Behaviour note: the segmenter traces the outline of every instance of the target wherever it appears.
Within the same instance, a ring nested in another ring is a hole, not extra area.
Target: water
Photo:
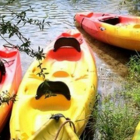
[[[16,4],[9,6],[9,8],[16,12],[17,11],[25,10],[30,7],[34,8],[34,12],[28,12],[28,17],[41,20],[45,18],[50,22],[50,26],[46,25],[43,31],[40,31],[37,27],[33,26],[26,26],[21,29],[22,33],[28,38],[30,38],[31,42],[31,47],[36,50],[39,47],[44,48],[54,39],[62,32],[68,29],[76,29],[73,19],[75,14],[78,12],[92,11],[97,12],[106,12],[118,14],[132,14],[128,12],[133,10],[133,6],[131,4],[127,3],[120,5],[121,0],[84,0],[47,0],[29,0],[31,1],[23,0],[16,0]],[[83,34],[85,38],[92,48],[96,59],[98,74],[99,81],[99,85],[98,92],[104,96],[111,93],[119,87],[120,87],[120,82],[126,74],[127,70],[125,64],[127,63],[132,52],[105,44],[94,39],[81,30],[80,30]],[[23,77],[31,62],[34,60],[28,56],[24,53],[21,53],[21,57],[23,73]],[[10,14],[5,9],[1,8],[5,1],[4,0],[0,0],[0,14],[6,14],[8,19],[10,19]],[[10,40],[15,44],[19,44],[21,42],[15,37]],[[6,43],[0,37],[0,44],[1,46]]]
[[[46,18],[46,21],[50,22],[50,26],[46,25],[44,31],[40,31],[36,26],[29,26],[29,25],[22,28],[21,29],[22,32],[28,39],[29,37],[32,43],[31,47],[34,49],[37,49],[39,45],[43,48],[55,38],[62,32],[68,29],[75,28],[73,18],[77,11],[78,12],[87,11],[104,12],[102,11],[107,12],[123,14],[128,14],[127,6],[120,9],[121,6],[119,5],[120,1],[111,0],[113,1],[105,0],[89,0],[91,1],[85,0],[79,0],[75,2],[74,0],[68,0],[64,1],[58,0],[47,0],[49,1],[43,0],[39,0],[41,1],[35,0],[29,0],[31,1],[23,0],[17,1],[19,0],[17,0],[15,4],[10,6],[10,9],[14,11],[14,12],[18,11],[25,10],[31,6],[34,10],[34,12],[29,12],[27,13],[30,18],[42,20],[42,19]],[[22,53],[21,58],[22,58],[22,62],[24,66],[23,69],[23,75],[32,61],[32,59]],[[5,13],[10,20],[10,13],[5,10],[1,8],[0,13]],[[19,44],[19,42],[16,37],[11,40],[15,44]],[[4,44],[4,40],[0,40],[0,45]],[[2,0],[0,2],[4,2]],[[24,58],[26,57],[27,59]]]

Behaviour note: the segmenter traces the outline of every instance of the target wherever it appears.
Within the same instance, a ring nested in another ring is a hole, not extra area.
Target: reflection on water
[[[34,8],[34,12],[28,12],[28,17],[41,20],[45,18],[50,22],[50,26],[45,25],[45,30],[41,31],[34,26],[27,25],[20,29],[26,37],[30,39],[32,43],[31,46],[33,49],[37,49],[39,46],[44,48],[54,39],[62,32],[68,29],[75,29],[74,20],[73,22],[74,15],[78,12],[92,11],[97,12],[106,12],[120,14],[129,14],[128,12],[130,9],[128,3],[119,5],[122,0],[65,0],[16,0],[15,4],[8,7],[15,12],[25,10],[30,7]],[[99,77],[99,92],[102,94],[110,93],[113,92],[115,86],[118,87],[118,84],[115,83],[119,77],[124,76],[126,72],[125,65],[129,58],[128,54],[132,52],[129,51],[113,47],[93,39],[83,32],[86,39],[93,49],[95,55],[97,66],[98,73]],[[21,59],[22,63],[23,75],[29,66],[33,59],[28,56],[24,53],[21,53]],[[10,19],[10,13],[5,9],[1,7],[5,2],[5,0],[0,0],[0,14],[6,14],[8,19]],[[15,44],[19,44],[19,40],[14,37],[11,41]],[[0,40],[0,45],[5,43],[1,38]],[[110,76],[113,79],[110,83]]]

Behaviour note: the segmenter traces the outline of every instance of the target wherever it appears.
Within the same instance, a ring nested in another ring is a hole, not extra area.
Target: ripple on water
[[[17,11],[26,10],[30,5],[33,9],[34,7],[34,12],[28,12],[28,17],[30,18],[42,20],[44,18],[46,18],[46,22],[47,21],[51,22],[50,26],[46,25],[43,32],[40,32],[39,29],[34,26],[31,26],[27,25],[21,29],[21,30],[26,37],[31,39],[33,49],[36,49],[38,45],[39,46],[45,47],[48,43],[59,35],[59,34],[67,29],[71,28],[75,28],[74,22],[73,19],[74,15],[78,12],[92,11],[97,12],[125,13],[125,15],[128,11],[127,12],[127,7],[121,7],[121,9],[119,9],[119,3],[121,0],[115,1],[117,0],[89,0],[91,1],[85,0],[78,0],[74,2],[73,0],[64,1],[60,0],[29,0],[31,1],[23,0],[19,0],[21,1],[17,1],[16,6],[10,6],[10,9],[14,10],[15,12]],[[22,59],[22,63],[27,66],[29,66],[31,62],[31,59],[26,59],[25,61],[24,57],[28,57],[23,52],[21,55]],[[8,12],[4,9],[0,8],[0,13],[6,14],[8,18],[9,20],[10,18],[10,13]],[[20,42],[15,38],[14,37],[13,42],[14,40],[16,45]],[[27,69],[27,67],[23,67],[24,74]],[[0,42],[4,44],[4,42],[1,38]],[[107,56],[105,61],[109,61],[109,57],[108,59]],[[99,56],[96,59],[98,62]],[[111,61],[116,61],[112,59]],[[56,32],[55,33],[55,34],[52,33]]]

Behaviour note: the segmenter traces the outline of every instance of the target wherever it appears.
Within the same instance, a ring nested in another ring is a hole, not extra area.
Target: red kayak
[[[76,22],[82,29],[96,39],[109,44],[112,45],[127,49],[131,50],[135,50],[140,51],[140,17],[132,16],[128,16],[118,15],[106,13],[99,13],[88,12],[84,13],[77,13],[74,18]]]
[[[10,98],[12,100],[14,100],[14,98],[18,89],[19,85],[21,81],[22,73],[21,69],[21,65],[19,51],[17,49],[13,48],[3,47],[5,48],[0,49],[0,132],[1,132],[5,125],[7,120],[8,120],[12,107],[13,102],[8,100]]]

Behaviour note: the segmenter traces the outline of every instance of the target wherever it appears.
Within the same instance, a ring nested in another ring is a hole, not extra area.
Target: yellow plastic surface
[[[105,23],[102,23],[101,28],[102,26],[105,30],[104,31],[100,31],[104,37],[104,39],[106,43],[121,47],[127,49],[131,50],[135,50],[140,51],[140,37],[139,39],[140,33],[140,24],[138,23],[134,23],[124,24],[126,25],[122,24],[119,24],[115,26],[110,25]]]
[[[53,96],[48,98],[42,97],[38,100],[35,99],[36,92],[39,85],[43,82],[43,78],[36,75],[39,71],[39,67],[37,69],[38,61],[34,61],[27,71],[19,88],[17,100],[14,104],[11,117],[10,123],[10,127],[11,139],[15,139],[26,140],[30,139],[41,140],[54,140],[61,123],[61,121],[57,122],[54,120],[50,121],[50,117],[54,114],[60,113],[64,115],[65,117],[70,119],[75,125],[77,138],[75,136],[75,140],[81,135],[87,123],[92,109],[94,104],[96,94],[97,86],[97,76],[96,67],[94,59],[93,54],[89,47],[81,36],[81,34],[76,30],[70,30],[67,32],[70,36],[74,36],[75,34],[82,39],[81,47],[81,51],[77,58],[76,57],[76,54],[69,56],[72,60],[70,61],[64,58],[67,54],[62,55],[63,60],[58,60],[52,57],[50,57],[49,53],[53,48],[54,42],[47,46],[45,52],[47,57],[42,61],[43,67],[47,68],[45,72],[50,73],[44,78],[53,81],[61,81],[67,84],[69,88],[71,96],[71,100],[67,100],[63,95],[59,94],[57,96]],[[74,136],[70,128],[64,127],[59,136],[58,140],[70,140]],[[73,48],[67,48],[69,53],[69,49],[75,49]],[[81,119],[83,121],[77,121]]]
[[[134,135],[132,140],[140,140],[140,123],[138,123],[138,124],[135,131]]]

